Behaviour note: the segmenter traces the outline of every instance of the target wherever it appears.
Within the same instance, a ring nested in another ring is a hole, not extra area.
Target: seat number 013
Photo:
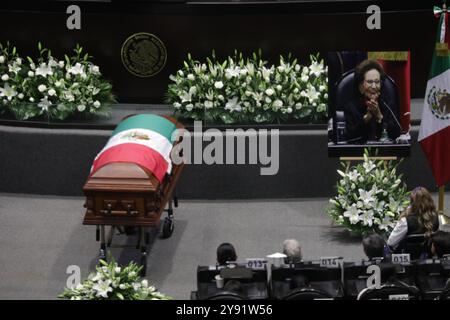
[[[262,258],[250,258],[246,259],[246,264],[247,268],[251,269],[262,270],[266,268],[267,260],[266,260]]]

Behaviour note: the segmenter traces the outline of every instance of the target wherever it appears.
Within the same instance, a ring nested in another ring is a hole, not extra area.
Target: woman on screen
[[[383,82],[385,78],[385,74],[381,65],[376,60],[364,60],[355,68],[354,80],[357,87],[357,96],[344,105],[344,109],[346,124],[347,142],[359,142],[376,141],[381,139],[394,141],[400,135],[401,127],[397,118],[398,108],[395,97],[389,97],[383,94]]]

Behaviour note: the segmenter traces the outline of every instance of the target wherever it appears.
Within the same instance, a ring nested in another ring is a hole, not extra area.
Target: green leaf
[[[101,259],[99,259],[99,264],[103,265],[104,266],[108,266],[108,264],[105,260]]]

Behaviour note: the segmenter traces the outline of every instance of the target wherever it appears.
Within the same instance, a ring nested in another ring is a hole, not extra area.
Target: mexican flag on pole
[[[450,53],[449,49],[450,37],[448,25],[448,13],[446,8],[442,9],[434,7],[435,16],[439,16],[439,22],[436,47],[433,55],[431,69],[425,95],[424,104],[418,140],[420,143],[425,153],[434,175],[437,185],[441,186],[450,181]]]
[[[94,161],[91,171],[91,175],[99,169],[109,163],[123,162],[134,163],[152,172],[159,181],[162,181],[166,173],[170,173],[171,169],[171,162],[170,155],[173,146],[172,139],[173,134],[176,129],[176,125],[167,119],[156,115],[146,114],[142,114],[127,118],[118,125],[106,145],[97,156]]]

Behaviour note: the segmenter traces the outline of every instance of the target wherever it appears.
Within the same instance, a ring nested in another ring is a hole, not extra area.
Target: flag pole
[[[438,211],[442,214],[444,222],[448,224],[450,221],[449,217],[445,215],[444,210],[444,198],[445,190],[445,186],[443,183],[443,185],[439,187],[438,209]],[[443,10],[445,10],[447,9],[446,0],[444,0],[443,3]]]

